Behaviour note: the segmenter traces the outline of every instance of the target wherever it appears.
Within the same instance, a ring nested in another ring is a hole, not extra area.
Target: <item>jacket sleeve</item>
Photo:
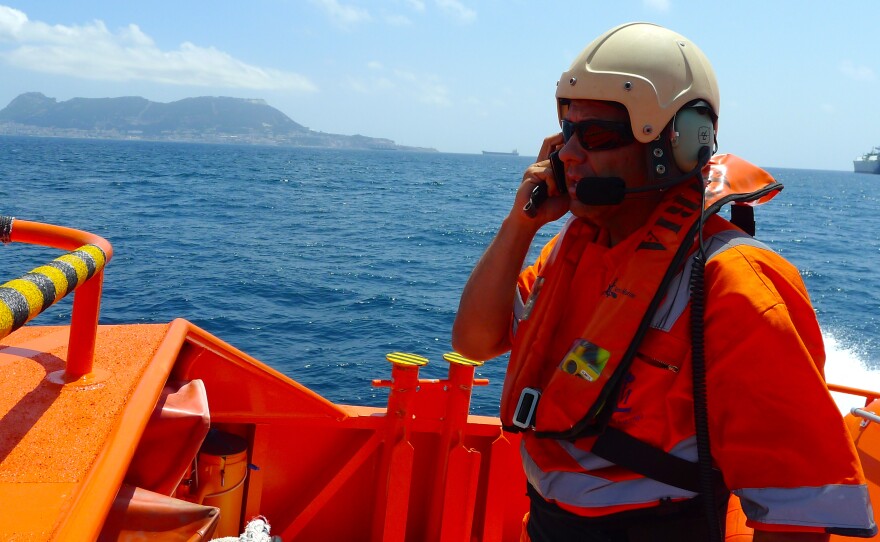
[[[750,526],[758,529],[827,532],[869,537],[877,531],[860,462],[839,411],[825,385],[823,371],[825,356],[820,328],[802,280],[793,266],[769,249],[743,245],[724,252],[707,264],[705,329],[710,430],[713,457],[723,473],[726,484],[740,498]]]

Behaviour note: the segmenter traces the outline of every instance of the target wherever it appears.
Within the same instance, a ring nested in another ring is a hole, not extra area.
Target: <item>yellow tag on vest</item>
[[[571,348],[563,360],[559,367],[564,372],[591,382],[597,380],[605,368],[610,357],[610,352],[584,339],[576,339]]]

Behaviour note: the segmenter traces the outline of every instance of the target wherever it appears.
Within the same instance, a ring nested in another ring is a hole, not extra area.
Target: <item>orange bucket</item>
[[[198,454],[196,473],[197,486],[193,491],[197,503],[220,508],[220,519],[215,533],[216,537],[237,536],[241,533],[242,504],[244,485],[248,469],[247,454],[248,443],[244,438],[212,429],[208,434]]]

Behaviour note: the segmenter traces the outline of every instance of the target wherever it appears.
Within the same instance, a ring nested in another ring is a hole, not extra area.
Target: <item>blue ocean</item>
[[[422,378],[444,378],[447,368],[441,354],[450,350],[450,330],[463,284],[508,210],[529,157],[186,144],[128,141],[0,137],[0,214],[83,229],[108,238],[116,252],[106,271],[101,322],[107,324],[187,319],[335,402],[383,406],[388,392],[371,386],[371,380],[391,375],[385,355],[393,351],[415,352],[432,360],[421,372]],[[758,237],[799,267],[815,305],[826,342],[828,380],[853,386],[880,388],[880,176],[767,167],[787,188],[771,203],[757,209]],[[4,283],[59,255],[58,251],[20,244],[0,246]],[[476,372],[491,383],[475,390],[471,411],[475,414],[496,415],[506,359],[490,360]],[[70,319],[70,300],[66,299],[36,319],[36,324],[64,324]],[[542,230],[532,254],[559,229],[559,223]],[[758,370],[743,359],[743,370]]]

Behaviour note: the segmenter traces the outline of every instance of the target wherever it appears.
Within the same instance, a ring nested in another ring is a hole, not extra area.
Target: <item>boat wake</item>
[[[852,348],[845,346],[833,335],[827,332],[823,332],[823,340],[825,341],[826,355],[825,373],[827,382],[833,384],[842,384],[869,390],[875,390],[880,389],[880,369],[871,368],[870,360],[864,359],[865,355]],[[864,407],[864,398],[837,392],[831,392],[842,413],[848,413],[852,407]]]

